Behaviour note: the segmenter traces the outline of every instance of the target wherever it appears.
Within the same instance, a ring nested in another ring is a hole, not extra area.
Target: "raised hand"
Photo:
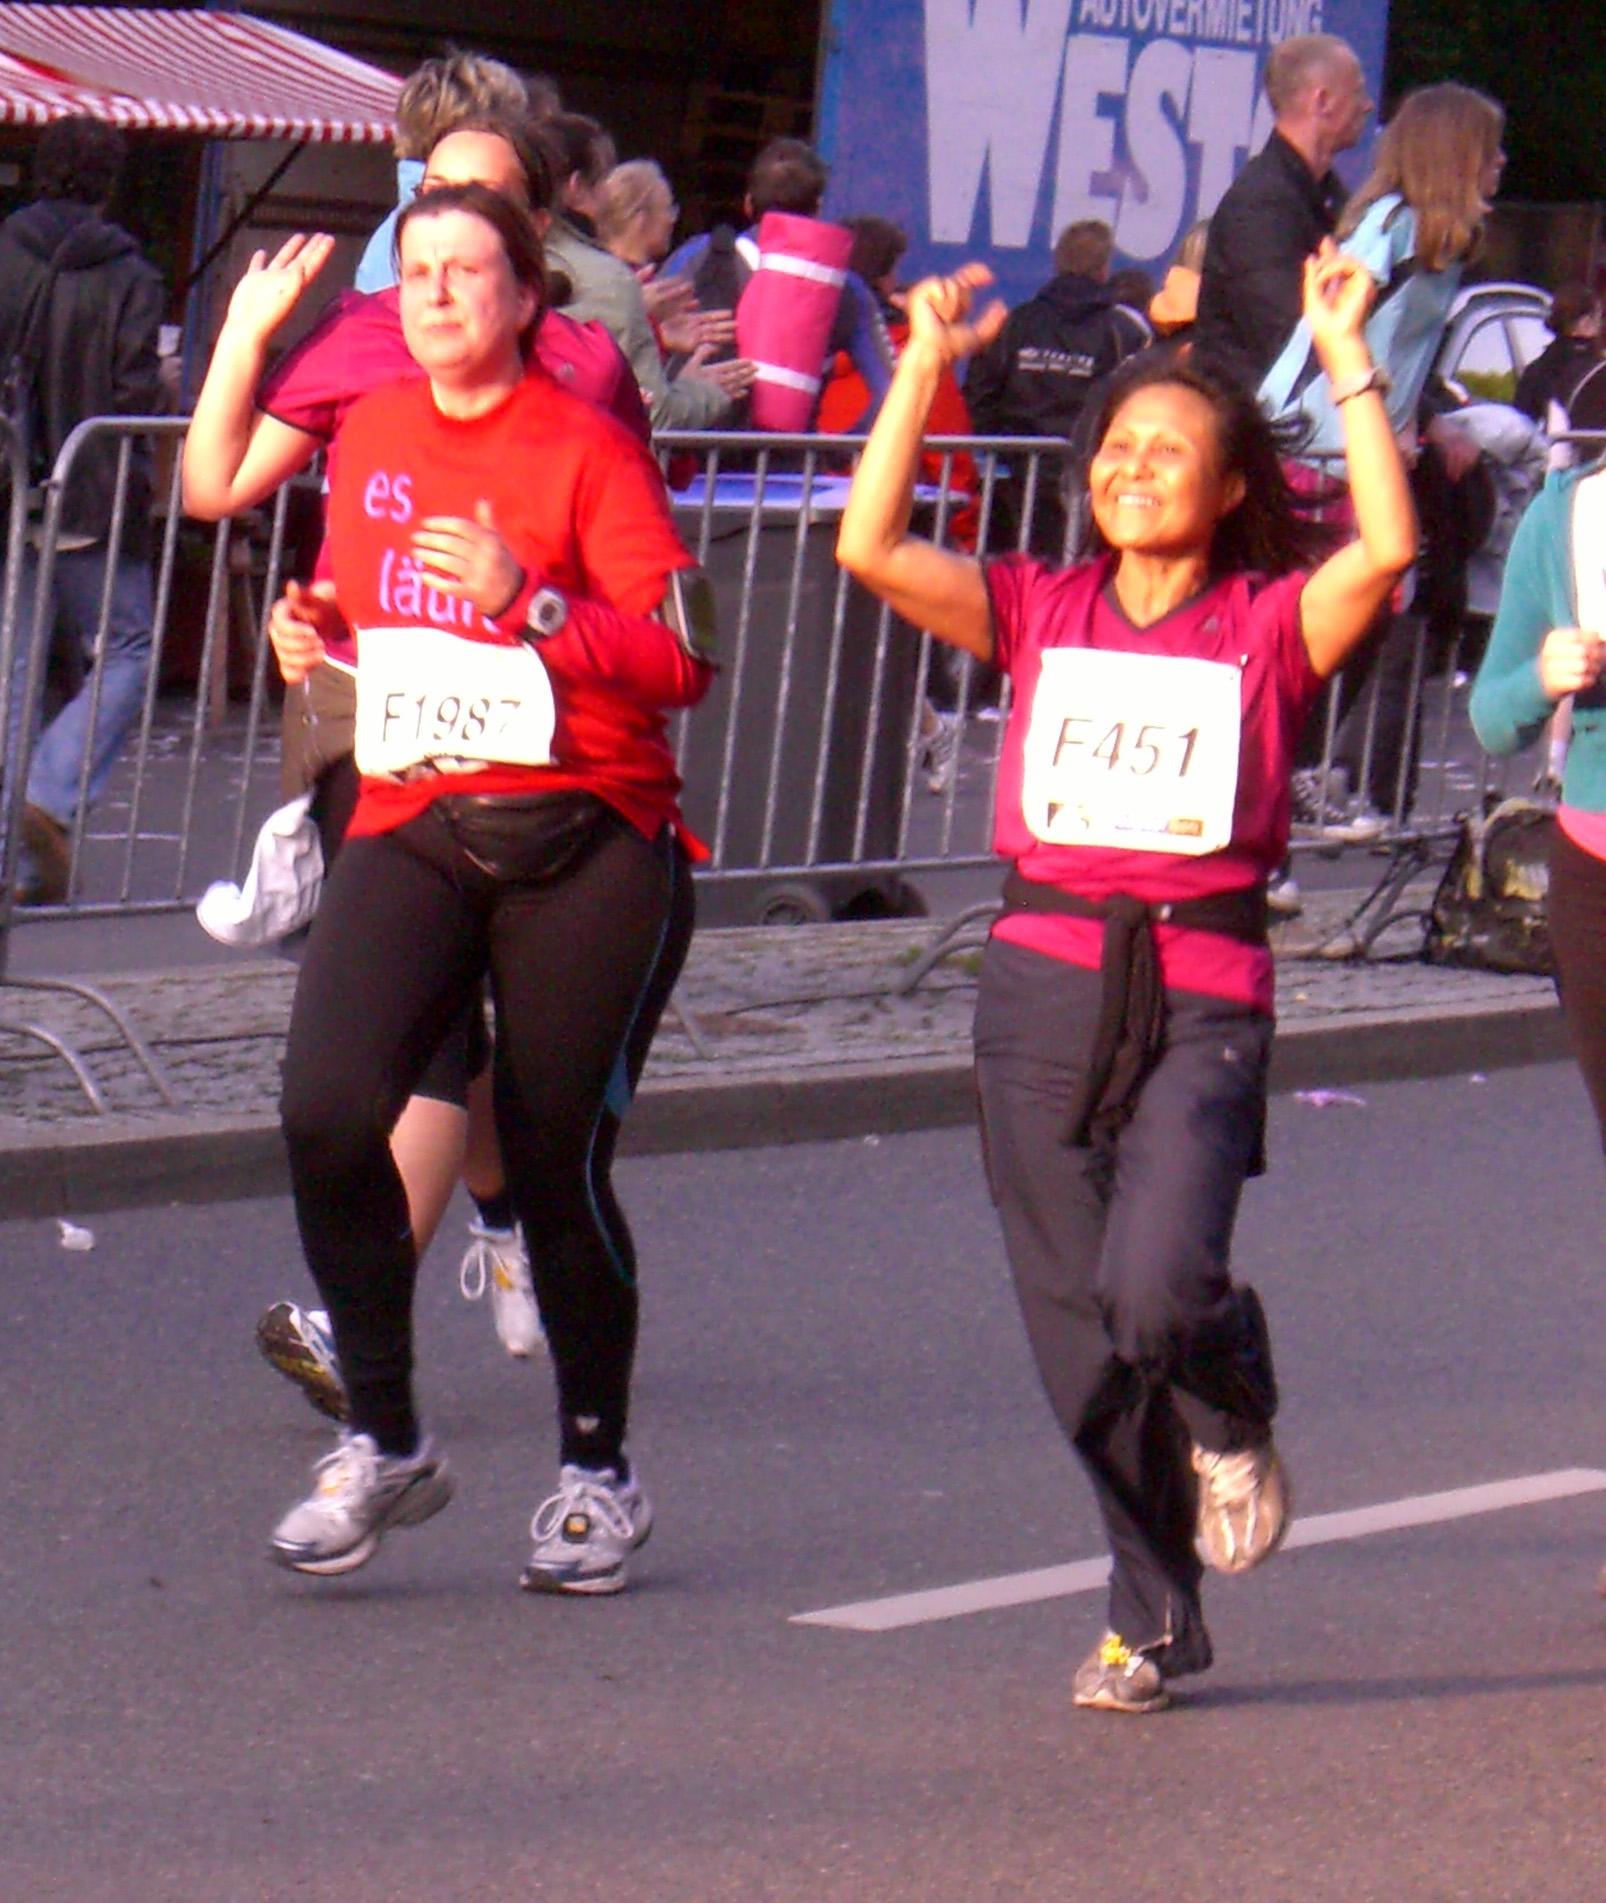
[[[671,319],[697,311],[696,292],[693,280],[680,275],[665,277],[647,274],[641,281],[644,301],[650,318],[661,328]]]
[[[1377,287],[1369,271],[1360,261],[1338,249],[1331,239],[1324,239],[1318,251],[1305,261],[1303,277],[1303,310],[1318,354],[1325,366],[1336,350],[1348,365],[1354,348],[1363,338],[1365,322],[1375,300]]]
[[[525,573],[495,528],[491,505],[483,500],[476,504],[474,519],[437,516],[424,518],[411,539],[412,551],[427,582],[439,592],[467,601],[493,621],[510,607],[524,585]]]
[[[291,313],[305,288],[322,268],[333,250],[334,239],[326,234],[297,234],[288,239],[270,261],[261,249],[254,254],[231,296],[225,323],[261,342],[266,342]]]
[[[949,276],[927,279],[917,284],[908,294],[911,343],[937,351],[945,364],[953,364],[985,347],[1000,332],[1007,315],[1006,307],[996,299],[974,321],[970,316],[976,292],[994,281],[992,271],[981,263],[966,263]]]

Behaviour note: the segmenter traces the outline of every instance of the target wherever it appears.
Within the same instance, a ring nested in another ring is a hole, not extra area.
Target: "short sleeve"
[[[1300,570],[1266,584],[1252,597],[1250,612],[1257,636],[1270,645],[1281,704],[1301,723],[1326,684],[1314,668],[1304,639],[1301,605],[1309,574]]]
[[[1042,585],[1055,573],[1029,557],[1011,554],[985,563],[984,570],[992,616],[994,651],[994,663],[1005,673],[1011,672],[1020,650],[1024,634],[1033,617],[1032,612]]]
[[[418,373],[396,323],[382,305],[383,294],[371,297],[348,291],[337,297],[310,330],[263,378],[256,395],[257,408],[279,421],[329,443],[338,432],[346,412],[359,394],[381,384]]]

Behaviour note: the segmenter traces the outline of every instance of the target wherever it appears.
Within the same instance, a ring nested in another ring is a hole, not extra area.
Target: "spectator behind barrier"
[[[1345,41],[1316,33],[1284,40],[1268,57],[1263,83],[1276,120],[1265,147],[1240,170],[1213,213],[1202,269],[1194,347],[1201,362],[1210,362],[1255,388],[1270,367],[1301,316],[1303,265],[1324,238],[1333,233],[1346,191],[1332,167],[1335,158],[1359,142],[1372,106],[1359,60]]]
[[[736,330],[732,310],[700,310],[690,280],[661,275],[657,268],[668,249],[679,213],[668,179],[654,160],[640,159],[617,165],[604,179],[597,195],[596,217],[597,237],[606,249],[635,272],[662,353],[689,358],[700,351],[699,365],[721,351],[726,358]]]
[[[616,165],[613,141],[601,125],[583,115],[561,112],[546,122],[544,129],[557,151],[559,187],[557,212],[544,243],[548,258],[566,276],[568,294],[560,306],[577,321],[599,321],[609,330],[629,361],[655,429],[716,429],[729,421],[736,403],[752,385],[753,365],[739,360],[712,362],[710,345],[702,344],[671,376],[667,374],[640,283],[632,266],[610,252],[598,238],[596,220],[604,201],[604,184]]]
[[[40,133],[34,161],[34,201],[0,225],[0,365],[18,367],[35,477],[51,466],[74,427],[89,417],[150,415],[164,407],[158,363],[158,333],[166,305],[162,280],[130,234],[104,216],[121,183],[126,143],[118,129],[88,117],[55,121]],[[109,548],[122,443],[104,434],[86,444],[76,458],[63,500],[60,540],[52,572],[54,595],[35,624],[37,559],[30,545],[23,554],[4,760],[19,763],[28,661],[37,630],[48,630],[58,608],[87,665],[94,654],[104,592],[109,594],[104,654],[75,695],[34,742],[28,771],[17,901],[55,905],[69,897],[71,830],[79,814],[79,784],[87,762],[89,804],[99,799],[130,729],[140,718],[150,666],[154,615],[150,554],[152,460],[148,439],[133,438],[121,542]]]
[[[1591,285],[1576,279],[1561,286],[1553,296],[1547,320],[1553,341],[1520,375],[1513,400],[1515,407],[1553,436],[1573,427],[1574,398],[1600,364],[1602,312],[1599,295]],[[1571,462],[1570,448],[1564,460]]]
[[[979,434],[1054,437],[1073,445],[1091,393],[1123,359],[1144,348],[1150,340],[1146,320],[1119,304],[1107,284],[1114,243],[1112,228],[1101,221],[1084,219],[1062,229],[1054,248],[1055,275],[1037,294],[1012,312],[995,340],[972,361],[965,384],[966,401]],[[1065,462],[1042,460],[1024,545],[1045,560],[1062,561],[1066,542]],[[1001,499],[1003,514],[998,544],[1016,547],[1026,504],[1026,472],[1013,473]]]
[[[500,61],[469,52],[455,51],[421,63],[404,85],[398,99],[394,145],[397,167],[397,205],[370,237],[356,271],[355,288],[366,293],[382,290],[396,283],[393,249],[396,219],[415,194],[423,178],[428,155],[445,135],[470,121],[497,118],[508,121],[545,119],[559,110],[561,102],[556,84],[541,76],[524,77]]]
[[[758,226],[766,212],[777,211],[812,218],[819,217],[830,173],[813,148],[798,139],[780,138],[761,149],[750,171],[743,210],[750,224],[740,236],[726,224],[683,244],[664,265],[664,276],[685,276],[693,282],[697,302],[705,309],[735,309],[759,262]],[[870,406],[853,424],[856,429],[867,428],[891,381],[893,351],[873,293],[860,275],[849,269],[824,361],[845,350],[869,392]]]

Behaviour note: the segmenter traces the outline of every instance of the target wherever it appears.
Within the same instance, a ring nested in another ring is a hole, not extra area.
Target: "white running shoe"
[[[259,1317],[255,1333],[260,1354],[279,1372],[298,1386],[309,1402],[324,1415],[342,1423],[349,1419],[349,1402],[338,1365],[327,1313],[321,1310],[303,1311],[294,1302],[285,1301],[274,1304]]]
[[[460,1289],[466,1300],[478,1300],[489,1287],[493,1322],[499,1339],[510,1356],[527,1358],[544,1345],[545,1336],[534,1293],[529,1259],[519,1227],[501,1231],[476,1222],[470,1224],[470,1243],[460,1267]]]
[[[927,790],[931,795],[940,795],[946,792],[955,779],[958,763],[960,727],[957,715],[937,713],[935,727],[924,737],[921,754],[921,764]]]
[[[646,1542],[653,1524],[652,1508],[634,1472],[621,1484],[613,1469],[592,1470],[566,1464],[561,1468],[558,1490],[538,1507],[529,1527],[535,1548],[519,1583],[525,1591],[593,1595],[618,1593],[625,1587],[627,1556]]]
[[[407,1457],[382,1454],[370,1435],[345,1431],[334,1451],[316,1463],[314,1492],[285,1515],[272,1535],[269,1552],[274,1562],[302,1573],[328,1577],[354,1571],[374,1555],[383,1534],[392,1528],[418,1525],[440,1511],[451,1500],[455,1483],[448,1464],[427,1435],[414,1454]]]

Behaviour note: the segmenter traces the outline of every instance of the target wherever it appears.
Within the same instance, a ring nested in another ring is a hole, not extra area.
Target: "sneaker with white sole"
[[[626,1584],[626,1561],[630,1553],[645,1544],[653,1523],[652,1508],[634,1472],[621,1483],[613,1469],[592,1470],[566,1464],[561,1468],[558,1490],[538,1506],[530,1526],[534,1552],[519,1581],[525,1591],[570,1594],[602,1595],[620,1592]]]
[[[1171,1702],[1160,1666],[1151,1656],[1131,1650],[1119,1636],[1111,1631],[1077,1669],[1073,1681],[1073,1700],[1077,1706],[1141,1715],[1164,1710]]]
[[[921,767],[928,792],[935,796],[945,793],[953,782],[957,773],[960,736],[958,715],[938,713],[934,728],[924,736],[921,754]]]
[[[256,1329],[257,1348],[266,1361],[295,1384],[321,1414],[343,1423],[349,1418],[349,1401],[339,1370],[327,1314],[321,1310],[303,1311],[294,1302],[284,1301],[273,1305],[259,1317]]]
[[[314,1491],[284,1516],[271,1537],[269,1554],[276,1563],[302,1573],[326,1577],[352,1572],[373,1556],[385,1531],[421,1524],[445,1508],[456,1486],[448,1463],[426,1435],[412,1456],[383,1455],[369,1434],[343,1432],[336,1448],[316,1464]]]
[[[536,1301],[528,1255],[519,1227],[503,1231],[472,1222],[469,1229],[471,1241],[460,1266],[460,1289],[466,1300],[478,1300],[489,1288],[494,1328],[508,1355],[526,1359],[545,1344],[545,1336]]]
[[[1283,1542],[1292,1520],[1292,1495],[1286,1472],[1272,1442],[1231,1453],[1213,1453],[1195,1444],[1191,1460],[1198,1479],[1198,1543],[1206,1564],[1225,1573],[1245,1572],[1269,1559]]]

